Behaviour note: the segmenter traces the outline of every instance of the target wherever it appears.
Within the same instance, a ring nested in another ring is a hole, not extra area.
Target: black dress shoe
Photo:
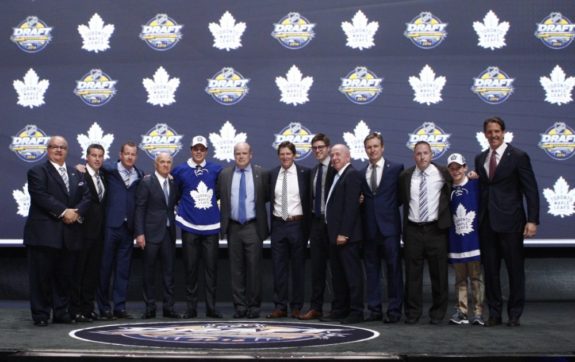
[[[377,313],[371,312],[369,315],[364,321],[368,322],[377,321],[382,321],[383,319],[383,314],[381,313]]]
[[[492,327],[497,326],[502,324],[502,320],[499,318],[489,318],[486,324],[487,327]]]
[[[260,314],[259,311],[250,311],[252,310],[248,311],[247,316],[248,319],[256,319],[260,318]]]
[[[519,327],[520,325],[519,319],[510,319],[507,324],[507,326],[512,327]]]
[[[223,317],[223,316],[219,311],[215,310],[211,311],[206,312],[206,317],[211,318],[218,319],[222,319]]]
[[[443,321],[440,319],[435,319],[431,318],[429,323],[432,325],[441,325]]]
[[[117,318],[109,311],[104,311],[106,312],[101,312],[98,318],[98,320],[114,320]]]
[[[383,323],[388,324],[394,324],[399,322],[401,318],[400,316],[388,316],[383,319]]]
[[[149,310],[151,311],[147,311],[140,317],[143,319],[151,319],[156,318],[156,311],[154,310]]]
[[[243,310],[236,310],[234,314],[233,313],[233,317],[234,319],[238,319],[245,318],[247,316],[247,312]]]
[[[189,319],[196,318],[197,316],[197,311],[195,310],[187,310],[182,316],[183,319]]]
[[[173,310],[164,310],[163,312],[163,316],[164,318],[181,319],[182,317],[182,316]]]
[[[38,321],[34,321],[34,325],[38,327],[44,327],[48,326],[48,321],[46,320],[36,320]]]
[[[419,320],[419,318],[408,318],[405,320],[405,324],[412,325],[417,324]]]
[[[82,314],[77,314],[74,316],[74,320],[79,323],[85,323],[92,322],[92,319]]]
[[[120,310],[118,311],[114,311],[114,316],[118,319],[133,319],[133,316],[129,314],[126,310]]]
[[[53,318],[52,323],[57,324],[72,324],[76,323],[76,320],[68,315],[64,315],[62,316]]]

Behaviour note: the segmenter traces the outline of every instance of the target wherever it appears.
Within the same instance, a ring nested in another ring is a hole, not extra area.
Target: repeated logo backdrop
[[[476,1],[447,0],[441,1],[331,0],[305,1],[249,0],[145,1],[8,0],[0,2],[0,107],[2,111],[0,137],[1,196],[0,244],[19,244],[29,203],[26,187],[26,169],[45,160],[47,139],[52,135],[65,135],[70,146],[68,163],[81,162],[87,146],[94,142],[105,145],[108,160],[116,160],[121,143],[133,139],[140,147],[138,165],[149,173],[155,153],[166,150],[174,155],[176,164],[189,158],[189,141],[199,133],[209,138],[210,158],[226,166],[233,162],[233,144],[245,140],[252,145],[255,162],[270,169],[278,163],[274,147],[285,139],[296,143],[298,161],[309,167],[314,163],[309,140],[318,132],[328,133],[333,142],[349,145],[356,168],[367,165],[362,139],[372,130],[383,133],[386,157],[412,166],[411,148],[416,141],[426,140],[432,144],[435,162],[444,163],[451,152],[463,153],[472,167],[474,156],[487,146],[481,132],[483,119],[498,114],[508,123],[507,139],[530,154],[541,192],[541,224],[535,245],[575,244],[573,224],[575,218],[575,122],[573,94],[575,83],[575,2],[568,0]]]

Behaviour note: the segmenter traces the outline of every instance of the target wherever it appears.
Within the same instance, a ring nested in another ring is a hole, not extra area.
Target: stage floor
[[[33,326],[26,301],[0,301],[0,359],[50,357],[81,357],[88,360],[103,358],[133,357],[155,359],[186,358],[218,359],[269,358],[305,358],[390,359],[409,360],[413,359],[474,358],[495,360],[499,357],[515,359],[538,359],[546,356],[558,360],[575,357],[575,302],[536,302],[527,304],[520,327],[513,328],[503,325],[498,327],[460,326],[449,325],[446,320],[440,326],[430,325],[428,318],[422,317],[418,325],[407,325],[402,322],[394,325],[387,325],[380,322],[365,322],[353,326],[378,331],[379,337],[370,340],[338,345],[273,349],[181,349],[116,346],[78,340],[69,336],[69,331],[96,326],[121,323],[140,323],[145,321],[140,319],[65,325],[51,325],[42,328]],[[230,321],[233,313],[231,304],[223,304],[219,308]],[[142,313],[142,304],[132,301],[130,312],[138,316]],[[262,317],[271,310],[272,304],[266,304],[262,310]],[[200,317],[188,321],[210,320],[204,318],[200,309]],[[157,317],[154,322],[173,321]],[[295,320],[286,318],[280,321],[290,322]],[[261,317],[260,321],[271,321]]]

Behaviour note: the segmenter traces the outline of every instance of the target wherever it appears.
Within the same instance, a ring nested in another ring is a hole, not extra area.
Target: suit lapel
[[[47,161],[47,165],[49,172],[51,176],[57,183],[65,195],[69,195],[67,190],[64,182],[58,170],[54,167],[50,161]]]

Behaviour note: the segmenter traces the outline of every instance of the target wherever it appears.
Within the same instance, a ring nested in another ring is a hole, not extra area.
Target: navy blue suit
[[[271,244],[274,280],[274,302],[277,310],[286,311],[289,298],[289,273],[291,268],[292,298],[289,304],[292,311],[301,309],[304,301],[305,269],[305,251],[309,234],[309,225],[311,213],[310,198],[310,169],[295,164],[297,175],[299,194],[303,214],[301,219],[296,221],[285,221],[272,215],[271,232]],[[277,178],[283,170],[279,165],[269,173],[270,208],[274,209],[276,182],[283,182]]]
[[[399,175],[404,169],[403,165],[385,159],[383,171],[377,188],[374,193],[365,178],[370,164],[362,170],[362,192],[364,196],[364,201],[362,209],[364,237],[364,260],[367,288],[367,301],[368,309],[373,313],[382,314],[382,300],[380,284],[381,276],[381,258],[383,257],[387,266],[386,274],[388,301],[387,316],[396,320],[401,317],[403,300],[403,279],[400,252],[401,222],[399,208],[400,204],[398,196],[399,182]]]
[[[112,311],[109,299],[111,275],[114,271],[114,277],[112,297],[114,304],[114,312],[120,312],[125,311],[125,307],[133,248],[135,199],[136,189],[144,173],[135,167],[134,168],[139,178],[127,187],[117,169],[117,164],[106,163],[102,168],[107,178],[107,194],[104,247],[100,272],[100,281],[97,293],[97,302],[100,313],[108,313]]]

